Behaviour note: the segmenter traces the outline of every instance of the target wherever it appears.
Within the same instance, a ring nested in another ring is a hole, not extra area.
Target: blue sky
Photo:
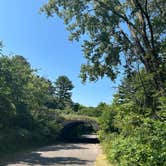
[[[23,55],[31,63],[33,68],[37,68],[39,74],[48,78],[54,82],[59,75],[64,75],[68,76],[73,83],[75,87],[73,90],[73,95],[72,97],[73,101],[78,102],[81,104],[89,106],[96,106],[100,102],[111,103],[113,95],[117,89],[111,88],[117,85],[112,82],[107,78],[100,80],[95,83],[91,83],[87,82],[85,85],[81,84],[81,80],[79,77],[80,65],[86,61],[83,57],[83,53],[81,52],[81,48],[80,43],[68,41],[68,34],[63,23],[60,19],[55,16],[54,18],[48,18],[43,14],[39,14],[39,10],[42,5],[47,0],[0,0],[0,19],[1,23],[0,30],[0,40],[2,40],[5,46],[4,51],[9,54],[14,54]]]

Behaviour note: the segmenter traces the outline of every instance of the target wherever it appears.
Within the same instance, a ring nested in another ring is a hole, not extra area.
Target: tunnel
[[[97,137],[97,132],[99,128],[97,122],[93,121],[83,120],[69,120],[64,122],[62,130],[60,132],[60,137],[61,141],[65,142],[80,143],[99,143],[99,141]]]

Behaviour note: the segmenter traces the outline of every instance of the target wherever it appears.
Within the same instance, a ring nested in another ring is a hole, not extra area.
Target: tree
[[[39,111],[44,107],[46,111],[49,108],[55,108],[56,100],[54,96],[54,92],[55,90],[53,84],[48,79],[38,76],[27,60],[22,56],[17,55],[10,57],[4,55],[0,57],[0,111],[1,115],[0,122],[0,127],[6,127],[17,126],[27,128],[31,126],[31,122],[34,117],[42,113]]]
[[[78,112],[80,107],[80,104],[78,103],[73,103],[72,108],[72,109],[74,112]]]
[[[67,76],[59,76],[56,81],[55,84],[55,97],[57,98],[58,104],[60,109],[63,109],[68,106],[71,106],[72,102],[71,98],[72,94],[71,91],[74,87],[72,83]]]
[[[84,35],[86,36],[83,45],[83,49],[86,60],[87,58],[87,63],[82,65],[81,70],[81,77],[84,82],[87,78],[93,81],[97,80],[100,77],[108,76],[111,80],[115,80],[122,66],[128,76],[130,76],[136,69],[138,64],[145,67],[146,73],[151,76],[150,82],[153,86],[154,92],[150,98],[157,92],[159,96],[164,96],[166,93],[165,83],[166,77],[165,59],[166,40],[165,36],[166,28],[166,10],[165,12],[166,5],[165,0],[123,0],[125,1],[117,0],[74,0],[67,1],[65,0],[49,0],[47,4],[44,5],[42,9],[48,16],[53,16],[55,12],[59,17],[63,19],[68,29],[71,33],[70,40],[79,40]],[[152,102],[153,110],[156,109]]]
[[[4,42],[0,41],[0,54],[2,54],[3,43]]]
[[[57,139],[58,134],[61,128],[61,124],[63,120],[55,110],[49,108],[57,108],[56,102],[57,103],[56,99],[54,95],[55,91],[55,88],[50,80],[39,76],[36,72],[36,70],[32,69],[30,63],[22,56],[16,55],[10,56],[4,55],[3,51],[0,50],[0,54],[3,54],[0,57],[0,133],[1,137],[0,142],[0,155],[9,152],[14,151],[17,149],[26,145],[31,145],[34,143],[45,142],[49,142]]]
[[[27,87],[30,80],[31,80],[31,76],[33,72],[30,65],[23,56],[18,56],[18,55],[10,57],[4,55],[0,57],[0,106],[1,104],[0,109],[1,114],[0,123],[3,127],[4,128],[10,128],[16,125],[23,126],[23,123],[26,124],[28,123],[28,125],[24,125],[24,127],[29,125],[32,118],[30,114],[30,110],[29,109],[31,105],[30,104],[28,99],[30,98],[29,95],[29,91]],[[20,121],[17,120],[20,119]]]
[[[165,41],[166,21],[165,17],[166,13],[165,9],[166,5],[164,0],[154,0],[150,1],[144,0],[139,1],[137,0],[127,0],[123,1],[119,0],[86,0],[82,1],[74,0],[69,1],[63,0],[49,0],[47,4],[43,6],[42,10],[49,16],[51,16],[55,13],[64,20],[68,30],[71,32],[71,39],[79,40],[82,35],[88,35],[88,40],[84,40],[83,49],[87,60],[87,64],[83,65],[81,70],[82,74],[81,75],[84,81],[89,74],[90,80],[96,80],[99,76],[103,77],[105,74],[113,80],[115,79],[118,72],[117,67],[122,63],[122,59],[125,60],[124,67],[130,72],[134,67],[134,62],[140,62],[146,67],[147,72],[155,74],[153,78],[156,84],[156,88],[163,89],[163,78],[160,72],[158,74],[157,72],[163,62],[164,54],[162,47]]]

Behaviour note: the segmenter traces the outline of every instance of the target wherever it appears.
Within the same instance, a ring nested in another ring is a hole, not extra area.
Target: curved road
[[[97,156],[100,152],[100,148],[99,144],[79,143],[62,143],[64,144],[60,144],[49,146],[44,147],[34,151],[25,153],[17,156],[17,154],[12,161],[9,161],[3,164],[3,166],[82,166],[93,166]]]

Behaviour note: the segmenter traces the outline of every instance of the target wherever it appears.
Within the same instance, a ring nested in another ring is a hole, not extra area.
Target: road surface
[[[82,166],[93,166],[97,156],[100,152],[100,148],[99,144],[81,143],[62,143],[57,145],[47,146],[31,152],[27,152],[23,154],[17,155],[12,160],[2,164],[2,166]]]

